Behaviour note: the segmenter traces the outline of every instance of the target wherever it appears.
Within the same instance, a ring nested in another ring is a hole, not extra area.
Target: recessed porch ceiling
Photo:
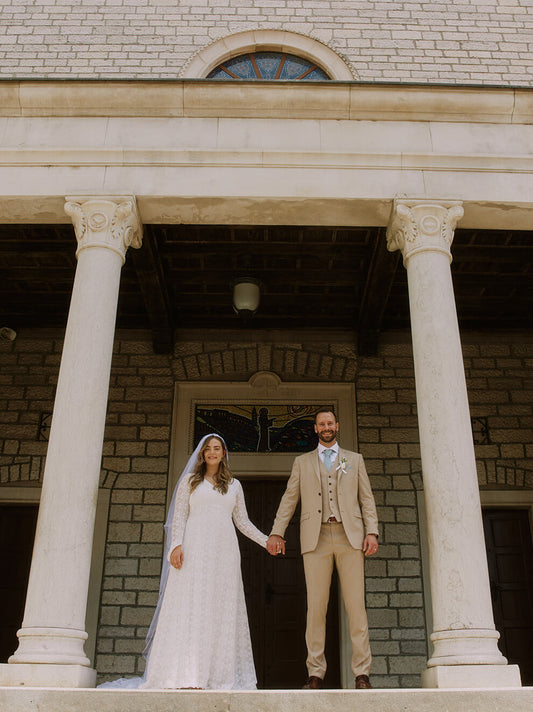
[[[354,329],[364,351],[373,351],[379,332],[409,328],[409,309],[406,272],[397,253],[387,252],[384,227],[328,227],[148,225],[144,229],[144,244],[140,250],[129,250],[122,275],[117,322],[118,329],[152,329],[156,351],[169,350],[175,328],[244,329],[232,309],[231,284],[236,278],[248,274],[262,283],[261,303],[252,323],[253,329]],[[457,229],[452,247],[452,269],[460,327],[465,330],[529,330],[533,305],[533,231],[482,231]],[[76,263],[74,230],[71,225],[27,225],[13,224],[0,226],[0,323],[14,328],[65,327]]]

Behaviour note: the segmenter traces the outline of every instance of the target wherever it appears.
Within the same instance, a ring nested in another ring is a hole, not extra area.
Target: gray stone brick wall
[[[157,599],[163,540],[163,522],[165,518],[172,401],[174,380],[168,356],[154,355],[150,342],[122,340],[116,342],[112,366],[109,405],[102,466],[105,471],[114,473],[110,502],[106,551],[102,587],[96,665],[102,675],[111,677],[136,673],[142,666],[140,652]]]
[[[198,51],[218,39],[238,32],[257,29],[288,30],[322,41],[335,51],[348,63],[358,80],[373,82],[465,83],[530,86],[533,66],[533,17],[531,0],[478,0],[474,2],[445,0],[438,3],[352,0],[142,0],[102,0],[90,3],[44,0],[38,3],[21,0],[0,0],[0,78],[120,78],[151,79],[178,78],[184,67]]]
[[[479,483],[482,488],[500,487],[533,488],[533,467],[531,463],[533,452],[533,396],[531,372],[533,349],[530,342],[516,339],[495,343],[468,343],[463,348],[471,415],[479,421],[473,425],[481,425],[475,436]]]
[[[143,671],[141,650],[157,597],[163,538],[174,380],[247,380],[257,369],[274,370],[283,380],[310,381],[344,380],[356,383],[358,447],[365,457],[379,511],[381,544],[378,556],[366,562],[368,610],[374,659],[373,676],[378,687],[417,687],[427,654],[417,494],[422,488],[412,356],[409,340],[384,343],[376,357],[359,357],[350,339],[325,341],[319,333],[316,339],[272,341],[209,340],[205,343],[182,335],[172,357],[153,355],[151,342],[118,336],[115,346],[100,485],[111,490],[100,610],[96,665],[102,680]],[[533,452],[533,382],[531,378],[533,343],[526,337],[471,338],[466,335],[463,348],[472,414],[483,426],[475,432],[480,487],[533,490],[533,474],[530,463]],[[41,413],[51,413],[63,335],[21,331],[15,342],[0,341],[0,501],[3,486],[38,486],[47,444],[40,436]]]
[[[367,602],[373,659],[372,675],[377,687],[420,687],[420,671],[425,667],[427,652],[417,505],[417,490],[421,488],[421,469],[419,453],[415,387],[411,348],[409,344],[384,345],[377,356],[360,358],[355,380],[356,388],[358,446],[365,459],[375,495],[380,523],[380,547],[376,557],[366,561]]]

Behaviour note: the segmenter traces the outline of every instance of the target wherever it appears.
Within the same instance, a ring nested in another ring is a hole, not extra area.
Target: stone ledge
[[[186,80],[61,80],[0,80],[0,116],[144,116],[177,117],[297,118],[332,119],[466,121],[500,123],[532,123],[533,92],[526,88],[492,87],[459,87],[447,85],[369,84],[354,81],[324,82],[240,82],[236,83],[190,79]]]
[[[291,691],[223,692],[183,691],[72,690],[66,689],[18,688],[0,688],[0,710],[14,712],[119,712],[181,712],[239,712],[307,712],[311,709],[326,709],[330,712],[397,712],[448,712],[452,710],[464,710],[470,712],[511,709],[515,712],[530,712],[533,707],[533,688],[463,690],[409,690],[403,689],[363,691],[337,690],[319,692]]]

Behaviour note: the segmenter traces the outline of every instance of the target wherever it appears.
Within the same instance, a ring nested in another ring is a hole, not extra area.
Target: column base
[[[497,645],[500,634],[494,629],[465,628],[467,629],[453,629],[434,632],[430,637],[434,647],[433,654],[427,664],[428,668],[454,666],[505,666],[507,662]]]
[[[91,668],[79,665],[35,663],[17,663],[15,664],[0,664],[0,686],[7,687],[23,686],[28,687],[52,687],[75,688],[95,688],[97,671]]]
[[[38,627],[23,627],[16,633],[19,640],[19,645],[16,651],[8,660],[9,664],[45,664],[72,666],[90,667],[90,661],[84,651],[84,644],[88,636],[84,630],[66,628]]]
[[[441,665],[428,668],[422,673],[422,688],[468,688],[472,689],[481,688],[512,688],[521,687],[520,671],[518,665]]]

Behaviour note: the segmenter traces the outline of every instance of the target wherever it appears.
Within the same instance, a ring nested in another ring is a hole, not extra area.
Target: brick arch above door
[[[247,381],[256,371],[270,371],[276,373],[283,381],[342,382],[352,382],[357,372],[356,346],[349,344],[322,344],[318,345],[257,343],[216,345],[208,343],[178,343],[171,366],[176,380],[198,381],[221,380]]]

